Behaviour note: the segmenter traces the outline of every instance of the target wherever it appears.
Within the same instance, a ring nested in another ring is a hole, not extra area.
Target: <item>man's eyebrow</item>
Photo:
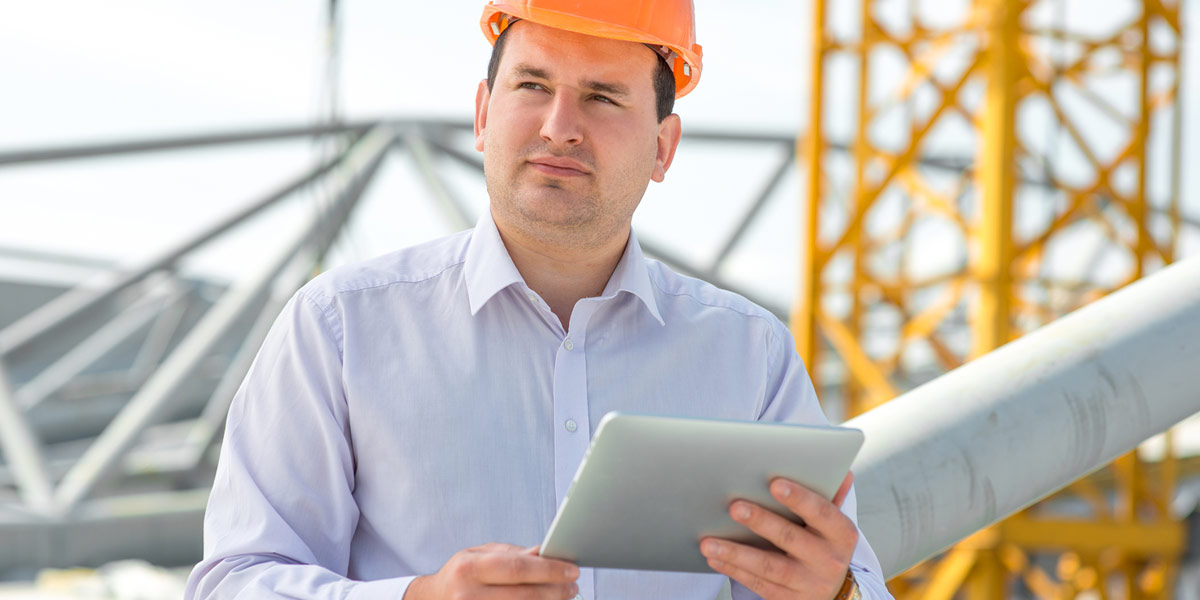
[[[549,73],[544,69],[525,63],[521,63],[516,65],[513,72],[516,77],[529,77],[548,80],[550,79]]]
[[[610,95],[628,97],[630,94],[629,88],[622,84],[616,83],[590,80],[586,80],[581,83],[584,88]]]

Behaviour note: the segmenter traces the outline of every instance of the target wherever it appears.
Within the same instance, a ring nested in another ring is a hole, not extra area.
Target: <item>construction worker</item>
[[[476,98],[475,145],[483,154],[490,207],[472,230],[323,274],[301,288],[279,317],[233,403],[205,523],[205,557],[188,578],[187,597],[392,598],[712,599],[730,581],[734,598],[888,599],[878,562],[857,528],[849,477],[832,502],[785,479],[771,482],[772,495],[806,522],[802,527],[748,502],[733,502],[729,514],[782,550],[766,551],[724,540],[704,539],[699,544],[715,574],[588,569],[537,555],[534,547],[545,533],[602,416],[611,410],[802,423],[826,423],[788,329],[768,312],[742,298],[644,259],[630,222],[649,182],[664,180],[681,136],[680,116],[671,113],[674,99],[692,90],[702,74],[701,49],[695,40],[691,0],[497,0],[487,5],[480,25],[495,49]]]

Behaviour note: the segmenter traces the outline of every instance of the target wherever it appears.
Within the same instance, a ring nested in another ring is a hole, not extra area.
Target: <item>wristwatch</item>
[[[847,569],[845,580],[840,590],[834,598],[834,600],[861,600],[862,597],[860,589],[850,569]]]

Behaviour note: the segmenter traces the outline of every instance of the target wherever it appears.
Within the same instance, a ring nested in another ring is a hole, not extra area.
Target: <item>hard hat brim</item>
[[[502,14],[538,23],[550,27],[603,38],[642,43],[670,48],[676,55],[675,64],[669,65],[675,74],[676,90],[675,97],[679,98],[690,92],[698,83],[701,70],[702,48],[698,43],[687,49],[643,31],[613,23],[603,22],[565,13],[528,6],[515,7],[505,3],[489,3],[484,9],[480,24],[482,30],[489,43],[494,45],[499,34],[504,28],[500,22]]]

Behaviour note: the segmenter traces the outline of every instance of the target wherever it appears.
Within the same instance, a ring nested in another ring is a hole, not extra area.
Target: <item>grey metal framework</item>
[[[233,395],[280,308],[321,263],[391,151],[409,155],[431,196],[459,227],[469,227],[477,218],[446,182],[444,166],[453,161],[482,172],[482,161],[450,142],[472,129],[466,121],[396,120],[283,128],[0,153],[0,168],[44,162],[288,139],[331,139],[339,150],[217,223],[136,265],[107,266],[99,277],[66,290],[47,288],[5,298],[3,304],[29,308],[9,323],[0,320],[0,453],[0,572],[54,566],[100,564],[118,558],[144,558],[163,564],[184,564],[199,559],[201,520],[226,412]],[[912,523],[921,507],[896,495],[909,489],[889,475],[919,466],[962,432],[940,421],[924,433],[897,433],[894,422],[945,412],[962,403],[960,395],[946,393],[954,372],[884,407],[888,415],[869,413],[857,421],[878,444],[866,448],[859,489],[892,490],[873,494],[863,518],[893,571],[922,557],[896,549],[932,551],[989,522],[972,514],[939,507],[945,528],[895,531],[896,524]],[[315,185],[333,191],[294,237],[282,241],[264,269],[230,286],[187,280],[177,268],[189,255],[277,203]],[[741,244],[793,164],[795,140],[789,136],[704,132],[687,134],[685,140],[717,144],[731,142],[777,148],[780,158],[724,236],[711,262],[695,265],[667,248],[642,239],[645,251],[679,270],[736,291],[786,318],[786,311],[721,278],[722,266]],[[1143,311],[1160,319],[1128,334],[1133,348],[1164,369],[1179,355],[1154,357],[1145,337],[1166,331],[1186,342],[1200,319],[1196,265],[1181,265],[1153,278],[1140,287],[1114,295],[1112,302],[1141,293],[1133,301],[1144,305],[1158,296],[1172,297],[1171,310]],[[1198,388],[1197,370],[1180,369],[1175,380],[1147,371],[1146,376],[1170,383],[1160,395],[1147,399],[1153,419],[1105,421],[1110,436],[1097,461],[1126,448],[1200,408],[1195,399],[1181,392]],[[1082,345],[1056,357],[1063,372],[1046,373],[1044,390],[1093,386],[1094,378],[1069,370],[1125,348],[1120,340],[1102,348]],[[1053,472],[1038,478],[1031,463],[1021,479],[1030,486],[986,515],[993,520],[1020,504],[1068,483],[1077,473]],[[1003,467],[939,471],[938,489],[958,489],[992,477],[1008,477]],[[989,407],[1023,419],[1012,397],[1000,396]],[[1004,359],[987,357],[966,367],[986,374]],[[952,160],[927,158],[929,167],[957,170],[969,168]],[[895,450],[910,442],[927,444],[933,451]],[[1188,328],[1161,325],[1168,317],[1193,326]],[[991,449],[982,446],[971,451],[985,457]],[[1162,285],[1187,294],[1162,294]],[[912,489],[912,494],[933,494],[929,489]],[[1049,443],[1043,436],[1028,443]]]
[[[0,169],[52,162],[294,139],[320,141],[323,148],[343,148],[226,217],[136,265],[107,265],[97,277],[66,290],[44,290],[21,304],[20,316],[7,323],[0,317],[0,536],[0,574],[15,569],[96,564],[119,558],[138,557],[169,564],[198,560],[200,523],[227,409],[271,323],[286,301],[318,267],[390,152],[407,154],[431,197],[458,228],[469,228],[478,217],[447,185],[444,166],[454,161],[482,174],[482,160],[451,142],[472,130],[470,122],[428,119],[392,120],[263,129],[0,152]],[[231,287],[184,279],[177,269],[189,256],[267,210],[307,189],[334,190],[329,201],[310,215],[301,234],[282,243],[266,268]],[[642,239],[645,251],[683,273],[701,277],[751,298],[785,319],[787,310],[723,279],[719,272],[794,164],[794,139],[788,136],[690,133],[687,140],[718,144],[732,142],[777,148],[780,159],[708,264],[694,264],[655,242]],[[8,256],[24,252],[0,249]]]

